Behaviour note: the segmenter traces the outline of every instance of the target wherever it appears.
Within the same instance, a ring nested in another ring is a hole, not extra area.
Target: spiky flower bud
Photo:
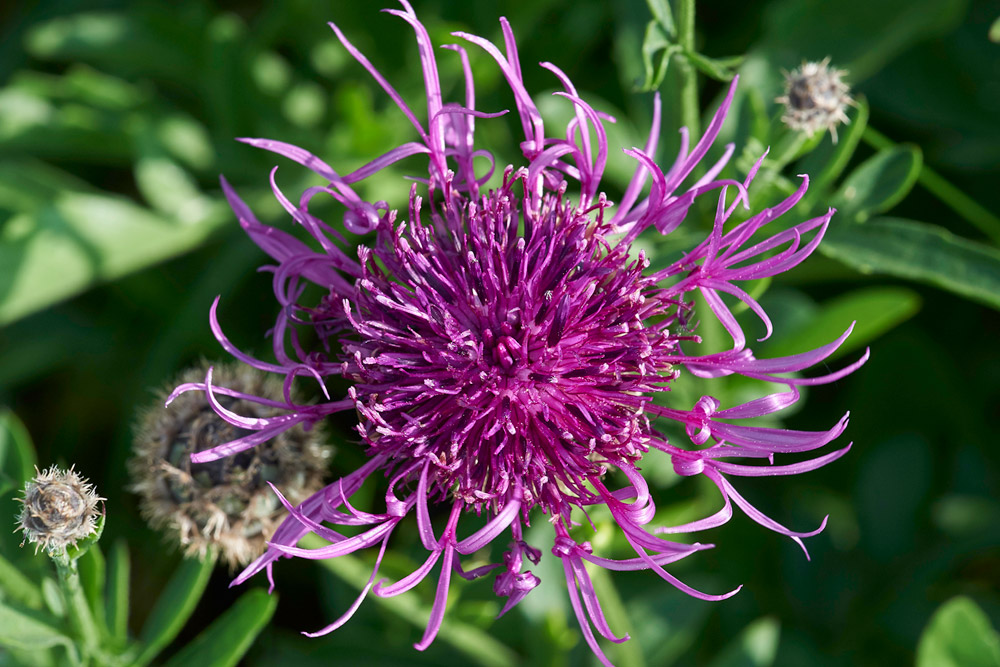
[[[784,71],[785,83],[785,93],[775,101],[784,104],[786,108],[781,120],[791,129],[805,132],[811,137],[816,131],[829,130],[835,144],[837,140],[836,126],[842,123],[847,124],[849,120],[845,112],[847,106],[854,104],[849,87],[841,78],[847,74],[846,70],[829,68],[829,57],[819,62],[803,62],[802,66],[789,73]]]
[[[94,533],[96,529],[99,503],[105,499],[98,496],[92,484],[72,468],[65,472],[54,465],[43,472],[36,470],[36,476],[25,486],[24,497],[21,501],[23,506],[17,530],[23,531],[26,542],[35,544],[36,554],[39,548],[44,548],[51,553],[61,552]]]
[[[226,421],[214,411],[203,393],[185,393],[164,408],[168,392],[160,392],[154,404],[142,413],[135,432],[134,455],[129,464],[132,491],[140,495],[140,511],[153,528],[164,531],[170,540],[180,544],[187,556],[205,557],[210,547],[217,548],[222,558],[232,567],[250,562],[265,550],[267,539],[286,514],[269,483],[279,488],[296,503],[320,489],[331,452],[319,428],[306,432],[301,426],[288,430],[260,447],[228,459],[194,465],[189,457],[249,433]],[[216,381],[229,387],[213,398],[226,409],[266,420],[280,409],[240,399],[241,394],[268,397],[274,406],[287,408],[281,380],[251,368],[225,365],[213,369]],[[190,368],[178,380],[184,385],[199,385],[206,380],[207,366]]]

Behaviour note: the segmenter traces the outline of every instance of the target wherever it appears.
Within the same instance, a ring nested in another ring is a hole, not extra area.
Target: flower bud
[[[36,545],[36,553],[41,546],[50,552],[60,552],[94,533],[96,529],[99,502],[105,499],[98,495],[91,484],[71,467],[67,472],[54,465],[43,472],[36,470],[36,475],[25,487],[18,529],[24,532],[25,541]]]
[[[829,68],[829,57],[820,62],[803,62],[802,66],[789,73],[785,72],[785,93],[774,101],[785,104],[785,112],[781,120],[791,129],[805,132],[811,137],[816,131],[829,130],[835,144],[837,140],[836,126],[842,123],[847,124],[849,120],[845,112],[846,106],[854,104],[849,86],[841,79],[848,73],[844,70]]]
[[[267,482],[274,484],[294,504],[320,489],[331,451],[318,427],[308,431],[298,425],[255,449],[227,459],[198,464],[191,463],[191,454],[212,448],[249,433],[225,421],[211,407],[201,391],[181,393],[166,408],[162,407],[169,391],[161,391],[154,404],[141,413],[134,440],[134,455],[129,464],[132,491],[140,496],[140,511],[153,528],[164,531],[170,540],[180,544],[187,556],[205,557],[209,549],[214,547],[231,567],[250,562],[264,551],[268,537],[287,514]],[[283,382],[275,376],[243,366],[219,365],[214,368],[214,384],[275,401],[283,401]],[[258,403],[218,394],[217,399],[227,409],[250,418],[273,417],[278,411]],[[204,382],[207,364],[186,372],[169,385]]]

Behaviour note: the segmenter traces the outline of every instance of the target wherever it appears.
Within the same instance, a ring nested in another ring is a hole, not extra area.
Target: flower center
[[[526,503],[561,512],[564,502],[577,503],[592,497],[585,480],[604,474],[603,464],[637,460],[646,449],[648,425],[643,409],[647,394],[672,378],[670,364],[659,359],[675,347],[664,322],[650,328],[643,321],[669,311],[642,274],[646,262],[609,243],[601,208],[584,214],[562,200],[561,194],[543,196],[537,204],[513,196],[510,182],[476,202],[452,201],[437,209],[429,226],[419,220],[419,201],[411,225],[386,226],[373,253],[362,251],[363,275],[358,283],[357,310],[348,316],[359,338],[344,341],[345,372],[357,382],[354,393],[361,419],[360,432],[375,452],[389,454],[398,464],[431,458],[436,488],[475,505],[500,498],[516,478],[521,479]]]

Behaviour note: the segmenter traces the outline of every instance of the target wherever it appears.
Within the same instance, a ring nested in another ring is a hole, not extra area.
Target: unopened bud
[[[93,486],[71,467],[67,472],[54,465],[42,473],[36,469],[36,475],[25,487],[18,530],[23,531],[25,542],[36,544],[36,550],[43,548],[50,552],[61,552],[95,532],[99,514],[98,505],[104,498],[98,496]]]

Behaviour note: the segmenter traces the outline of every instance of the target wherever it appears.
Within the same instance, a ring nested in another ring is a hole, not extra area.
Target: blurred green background
[[[873,358],[850,378],[810,391],[805,406],[785,422],[790,428],[823,429],[851,409],[850,455],[817,472],[794,478],[739,480],[740,491],[783,524],[807,530],[829,513],[829,528],[809,543],[811,563],[794,544],[741,517],[705,537],[718,548],[681,563],[675,571],[701,589],[720,592],[744,583],[743,592],[722,604],[691,600],[647,572],[617,574],[605,598],[634,640],[608,651],[618,665],[891,665],[912,663],[921,633],[935,609],[955,595],[968,595],[1000,626],[1000,313],[997,186],[1000,178],[1000,45],[987,39],[998,8],[993,1],[902,0],[826,2],[779,0],[761,3],[699,2],[696,49],[710,58],[743,54],[741,98],[724,131],[738,146],[762,147],[784,69],[829,55],[863,100],[869,126],[903,147],[867,171],[856,172],[854,185],[893,187],[868,208],[841,200],[828,251],[771,285],[763,300],[779,332],[761,354],[800,351],[811,341],[827,341],[856,317]],[[135,498],[123,490],[133,417],[172,376],[200,358],[223,358],[208,328],[208,307],[218,293],[223,327],[236,344],[267,353],[261,337],[276,316],[269,276],[254,270],[267,259],[242,233],[221,197],[217,178],[222,172],[266,223],[292,227],[269,193],[266,175],[277,159],[232,140],[237,136],[272,137],[307,147],[343,173],[411,137],[411,129],[324,24],[334,20],[409,100],[419,101],[422,89],[411,29],[371,4],[332,2],[48,2],[3,4],[0,23],[0,402],[24,420],[42,463],[76,464],[107,499],[106,543],[125,536],[133,553],[133,633],[179,560],[140,519]],[[367,555],[336,569],[298,560],[277,566],[278,610],[245,659],[247,664],[445,665],[466,664],[577,665],[592,660],[570,612],[561,572],[549,562],[535,570],[545,581],[517,611],[499,620],[490,580],[459,586],[441,638],[425,653],[415,652],[434,585],[385,604],[370,598],[346,628],[324,639],[306,640],[297,632],[321,628],[350,604],[367,574],[351,574]],[[643,80],[643,45],[651,15],[645,2],[552,1],[468,3],[445,0],[414,3],[436,43],[449,43],[453,29],[499,38],[498,15],[508,16],[518,37],[527,88],[539,95],[555,87],[551,75],[532,64],[549,59],[565,70],[590,102],[620,119],[613,143],[639,146],[651,115],[651,94],[636,92]],[[715,508],[713,494],[689,481],[682,484],[649,462],[666,513]],[[219,568],[182,638],[191,638],[243,592],[227,589],[229,573]],[[884,253],[870,230],[887,229],[884,214],[937,226],[913,255],[890,234]],[[512,106],[495,66],[472,52],[481,110]],[[673,156],[680,113],[672,64],[662,85],[666,105],[661,162]],[[983,206],[947,205],[915,179],[923,164]],[[415,162],[366,182],[363,192],[400,203]],[[506,121],[480,122],[485,142],[506,159],[516,159],[516,141]],[[348,415],[336,425],[338,475],[358,465]],[[484,630],[508,648],[490,656],[453,652]],[[876,155],[878,137],[858,133],[844,175]],[[393,568],[405,572],[415,537],[412,525],[395,539]],[[800,164],[822,170],[836,155],[828,137]],[[313,181],[285,162],[278,174],[286,193]],[[438,55],[449,93],[459,91],[457,59]],[[714,110],[721,83],[702,78],[702,109]],[[622,186],[627,159],[608,174],[609,195]],[[844,187],[830,181],[830,197],[844,199]],[[0,513],[15,513],[8,493]],[[30,552],[6,554],[30,562]]]

